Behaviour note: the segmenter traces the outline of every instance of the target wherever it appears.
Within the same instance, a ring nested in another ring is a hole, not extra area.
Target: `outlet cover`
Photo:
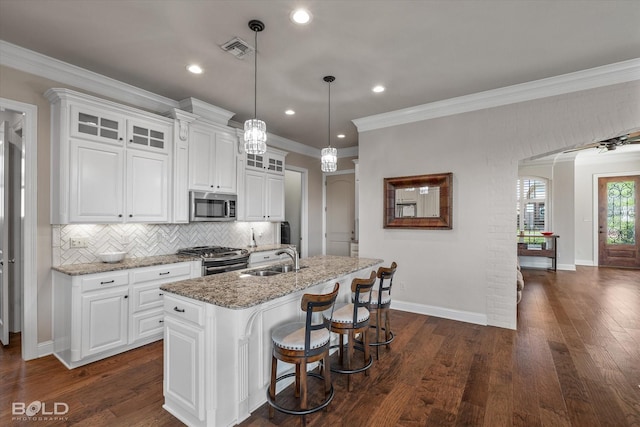
[[[88,238],[86,237],[74,237],[70,238],[70,247],[73,248],[87,248],[88,246]]]

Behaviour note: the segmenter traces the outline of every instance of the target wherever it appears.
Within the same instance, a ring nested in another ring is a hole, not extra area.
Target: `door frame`
[[[308,169],[285,164],[285,170],[293,171],[301,174],[301,222],[300,226],[301,226],[300,234],[302,240],[300,246],[300,257],[304,258],[308,257],[308,242],[309,238],[308,227]]]
[[[337,175],[352,174],[355,176],[355,167],[354,169],[340,170],[340,171],[325,173],[323,171],[322,184],[322,255],[326,255],[327,237],[327,225],[326,221],[327,205],[327,197],[326,193],[327,185],[327,176]]]
[[[635,171],[630,171],[607,173],[593,174],[593,183],[592,188],[593,192],[592,197],[593,202],[592,205],[593,212],[592,217],[592,239],[593,261],[593,266],[599,266],[599,235],[598,224],[599,220],[598,209],[598,182],[599,178],[617,177],[621,176],[640,175],[640,169]]]
[[[37,309],[38,305],[37,290],[37,169],[37,135],[38,109],[36,105],[29,104],[0,97],[0,107],[23,113],[23,145],[25,162],[24,167],[25,184],[24,201],[24,217],[22,234],[23,240],[23,256],[22,317],[22,329],[21,335],[22,350],[22,359],[28,360],[40,357],[38,350],[38,336]]]

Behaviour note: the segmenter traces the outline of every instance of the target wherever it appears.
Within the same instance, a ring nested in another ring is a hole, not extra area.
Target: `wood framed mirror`
[[[452,173],[445,173],[441,174],[434,174],[388,178],[384,178],[384,228],[433,229],[452,229]]]

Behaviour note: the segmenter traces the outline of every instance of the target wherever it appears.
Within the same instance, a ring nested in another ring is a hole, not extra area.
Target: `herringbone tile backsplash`
[[[83,263],[99,262],[97,254],[110,251],[125,251],[128,258],[172,254],[180,248],[209,245],[237,247],[246,247],[250,241],[251,228],[253,228],[258,245],[273,244],[277,242],[279,223],[259,222],[255,223],[241,222],[207,222],[205,223],[175,224],[90,224],[56,225],[52,226],[53,266]],[[88,246],[84,248],[70,248],[71,237],[82,237],[88,239]]]

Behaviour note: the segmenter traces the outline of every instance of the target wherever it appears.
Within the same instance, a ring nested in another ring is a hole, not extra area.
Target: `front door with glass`
[[[604,177],[598,179],[598,222],[599,266],[622,267],[640,268],[640,223],[637,219],[638,210],[640,206],[640,175],[633,176]]]

